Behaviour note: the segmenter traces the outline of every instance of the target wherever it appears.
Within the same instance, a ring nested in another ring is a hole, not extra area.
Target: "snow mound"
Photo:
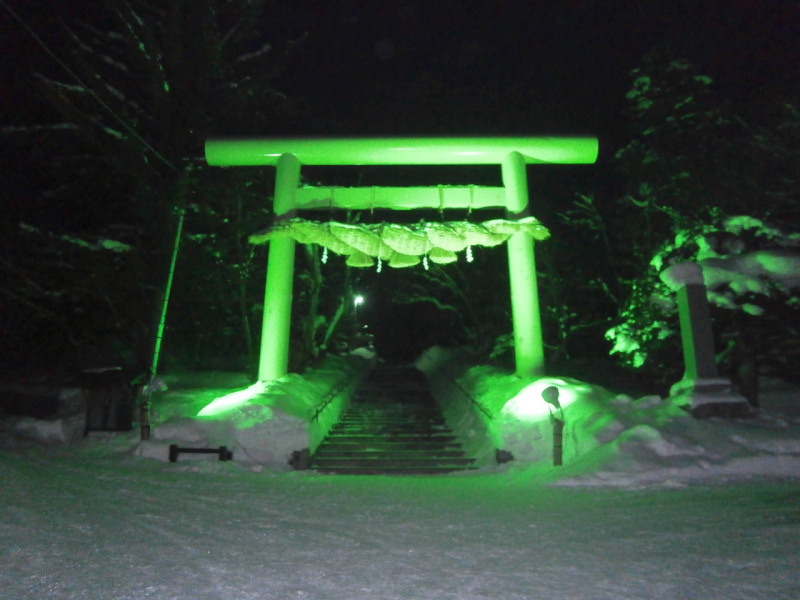
[[[224,446],[233,452],[233,460],[246,466],[284,470],[290,469],[289,460],[294,452],[315,448],[338,419],[352,392],[371,368],[375,355],[361,351],[347,356],[327,356],[303,375],[291,374],[269,383],[258,383],[244,389],[227,389],[216,386],[226,383],[243,383],[237,377],[228,375],[183,375],[174,377],[170,384],[178,383],[179,390],[166,392],[154,403],[152,439],[139,443],[132,452],[137,456],[164,461],[169,459],[169,446],[212,448]],[[215,454],[180,454],[180,460],[219,460]],[[192,388],[200,384],[215,386],[210,388]]]
[[[31,387],[17,386],[12,386],[7,390],[19,392],[39,398],[49,398],[56,409],[52,415],[44,418],[38,418],[27,416],[9,418],[3,421],[1,430],[5,430],[9,434],[26,440],[48,444],[64,445],[75,442],[82,438],[84,432],[86,420],[86,403],[82,389],[75,387],[68,387],[60,389],[53,389],[47,386],[35,386]]]
[[[85,424],[85,415],[83,413],[52,419],[37,419],[30,417],[24,417],[17,419],[13,427],[13,432],[29,439],[50,444],[66,444],[77,441],[83,436]]]
[[[478,458],[484,470],[548,470],[547,478],[561,486],[666,484],[732,477],[765,476],[800,478],[800,394],[797,389],[777,381],[765,381],[763,407],[755,418],[742,420],[694,419],[671,398],[649,395],[638,399],[614,394],[598,386],[567,378],[523,378],[489,366],[471,367],[458,352],[433,349],[417,363],[428,375],[433,391],[444,408],[447,420],[470,453]],[[555,423],[564,421],[561,444],[563,467],[553,467],[556,451]],[[510,465],[497,465],[497,456],[514,460]],[[545,399],[553,394],[557,390],[556,401]]]

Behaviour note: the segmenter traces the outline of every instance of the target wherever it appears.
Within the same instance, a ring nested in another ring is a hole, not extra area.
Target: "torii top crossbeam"
[[[214,166],[275,166],[281,154],[294,154],[302,165],[457,165],[500,164],[512,152],[520,153],[527,164],[593,164],[598,155],[598,140],[592,137],[468,137],[410,138],[219,138],[207,140],[205,150],[208,164]]]

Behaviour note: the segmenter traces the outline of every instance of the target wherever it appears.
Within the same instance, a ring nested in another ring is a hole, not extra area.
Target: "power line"
[[[163,163],[175,172],[179,174],[184,171],[174,165],[145,139],[121,117],[115,113],[113,109],[97,95],[95,91],[85,84],[81,78],[64,62],[16,12],[9,7],[5,0],[0,0],[0,4],[5,8],[45,51],[56,62],[104,108],[117,121],[141,144]],[[190,188],[208,197],[220,201],[216,195],[198,186],[196,182],[190,180],[188,184]],[[190,162],[189,169],[192,166]]]
[[[110,114],[136,139],[147,149],[155,155],[160,160],[170,168],[179,174],[182,170],[178,168],[159,152],[146,140],[137,133],[133,127],[129,125],[122,117],[118,116],[110,106],[100,98],[94,90],[84,83],[82,79],[60,58],[56,55],[26,22],[13,10],[6,4],[5,0],[0,0],[0,3],[36,41],[46,52],[51,57],[71,76]]]

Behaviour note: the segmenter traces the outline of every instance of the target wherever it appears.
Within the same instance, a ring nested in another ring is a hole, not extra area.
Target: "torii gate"
[[[465,208],[506,207],[510,219],[527,217],[529,204],[526,164],[594,164],[598,153],[598,140],[591,137],[476,137],[472,138],[300,138],[296,139],[278,138],[208,139],[205,146],[206,160],[210,166],[277,166],[274,200],[275,219],[290,217],[296,209],[328,207],[355,209]],[[496,164],[501,166],[503,187],[426,187],[336,188],[335,195],[331,189],[299,187],[301,166],[390,165],[475,165]],[[532,238],[524,233],[515,233],[507,240],[515,349],[516,374],[523,377],[544,374],[544,357],[533,244]],[[282,238],[271,241],[268,260],[258,379],[263,382],[287,375],[295,251],[295,239]]]

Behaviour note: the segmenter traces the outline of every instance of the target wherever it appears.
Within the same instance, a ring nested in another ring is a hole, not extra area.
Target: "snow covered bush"
[[[669,342],[669,352],[675,353],[675,340],[669,340],[677,330],[677,307],[674,300],[676,285],[665,272],[668,266],[686,262],[696,263],[701,267],[720,349],[718,359],[735,379],[743,377],[742,369],[768,369],[779,375],[790,375],[789,367],[800,351],[797,341],[800,312],[800,233],[787,233],[752,216],[726,217],[718,213],[712,223],[682,230],[653,256],[649,277],[636,285],[629,304],[623,311],[624,322],[608,331],[606,337],[615,343],[612,352],[622,355],[629,364],[640,367],[648,360],[664,361],[663,352]]]

